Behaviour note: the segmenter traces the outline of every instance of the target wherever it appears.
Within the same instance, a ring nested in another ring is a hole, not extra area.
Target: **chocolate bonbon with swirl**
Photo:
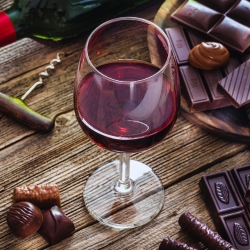
[[[226,47],[219,43],[215,42],[203,42],[197,45],[189,52],[188,61],[191,65],[197,68],[205,70],[210,70],[217,69],[222,67],[228,62],[229,58],[229,52]]]
[[[36,206],[29,202],[19,202],[15,204],[12,205],[7,214],[7,222],[11,230],[15,236],[23,238],[26,238],[36,233],[41,226],[43,221],[43,215],[41,210]]]

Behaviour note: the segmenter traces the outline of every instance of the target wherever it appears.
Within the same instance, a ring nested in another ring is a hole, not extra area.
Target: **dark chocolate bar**
[[[250,250],[250,210],[248,201],[245,198],[245,196],[250,178],[250,165],[243,166],[234,168],[230,171],[223,171],[203,176],[199,183],[202,195],[206,203],[208,209],[218,231],[221,236],[230,242],[239,250]]]
[[[217,89],[218,83],[223,77],[222,73],[219,69],[206,71],[207,70],[200,70],[192,66],[188,62],[188,57],[190,49],[205,40],[201,37],[180,27],[172,27],[165,30],[168,37],[169,37],[180,71],[182,79],[182,85],[184,85],[184,90],[185,90],[188,103],[191,112],[202,111],[220,108],[232,105],[231,103],[221,89]]]
[[[250,46],[250,2],[245,0],[231,0],[227,1],[223,0],[214,0],[210,1],[200,0],[195,1],[193,0],[186,0],[171,16],[171,20],[176,22],[185,27],[188,27],[205,35],[211,39],[220,42],[229,49],[242,53]]]
[[[196,68],[192,66],[188,63],[188,59],[189,51],[194,47],[202,42],[206,42],[205,38],[191,31],[181,27],[173,27],[165,29],[165,30],[168,37],[172,46],[173,52],[176,58],[177,63],[179,67],[181,76],[184,93],[190,109],[190,112],[196,112],[215,109],[230,106],[233,104],[230,97],[228,96],[222,88],[218,88],[218,83],[229,74],[246,61],[250,59],[250,54],[244,54],[240,56],[234,57],[236,56],[231,57],[228,62],[225,66],[219,69],[211,70],[201,70]]]
[[[219,85],[227,92],[229,97],[230,97],[232,104],[237,108],[250,103],[250,59],[249,59],[234,70],[219,82]]]

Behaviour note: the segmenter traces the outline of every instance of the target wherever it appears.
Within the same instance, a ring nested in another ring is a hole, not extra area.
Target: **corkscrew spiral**
[[[43,84],[43,79],[44,77],[48,77],[50,75],[48,69],[54,70],[56,64],[61,62],[61,60],[60,56],[66,54],[63,52],[58,52],[55,58],[51,60],[48,66],[46,66],[44,71],[40,73],[39,74],[39,80],[32,85],[20,99],[23,100],[39,85]]]

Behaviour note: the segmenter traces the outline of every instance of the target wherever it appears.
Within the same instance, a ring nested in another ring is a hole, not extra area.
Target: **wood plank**
[[[163,211],[151,222],[143,227],[132,230],[119,231],[103,226],[91,217],[85,207],[82,195],[83,188],[87,178],[95,169],[103,164],[117,159],[117,154],[102,149],[93,144],[84,134],[77,122],[73,109],[73,84],[75,72],[82,48],[87,36],[87,34],[63,44],[57,44],[53,46],[41,44],[27,38],[0,49],[0,91],[13,96],[21,96],[28,87],[37,80],[38,75],[58,51],[65,51],[67,56],[51,75],[42,87],[37,89],[27,98],[26,103],[36,111],[50,117],[61,112],[61,108],[70,109],[56,119],[54,130],[49,134],[37,133],[0,114],[0,166],[1,170],[0,179],[0,249],[121,249],[158,249],[159,244],[166,235],[179,239],[202,249],[195,239],[188,236],[180,230],[177,221],[181,213],[186,209],[198,216],[214,228],[214,226],[201,198],[197,183],[203,174],[222,170],[249,163],[250,157],[249,145],[225,140],[204,131],[193,124],[180,115],[172,131],[163,141],[153,148],[140,153],[132,154],[132,158],[143,162],[151,166],[161,179],[165,188],[166,199]],[[13,236],[6,223],[6,214],[12,202],[13,187],[23,185],[53,183],[58,184],[61,194],[62,208],[68,217],[72,219],[76,227],[76,231],[69,237],[57,245],[50,247],[38,233],[27,239],[19,239]],[[162,0],[155,0],[134,10],[129,11],[127,15],[133,15],[153,20],[155,14],[162,3]],[[7,6],[12,1],[0,0],[0,9]]]
[[[6,224],[6,213],[11,203],[11,195],[15,186],[32,184],[57,183],[61,191],[62,207],[66,214],[71,217],[75,224],[78,231],[88,231],[87,227],[95,222],[85,209],[82,197],[82,190],[87,177],[96,167],[106,162],[116,159],[118,155],[99,148],[91,143],[86,137],[81,130],[72,111],[59,117],[64,122],[57,125],[54,131],[48,135],[42,135],[37,133],[22,140],[11,147],[8,147],[0,152],[0,165],[4,167],[0,178],[1,188],[0,196],[2,209],[0,214],[0,235],[8,245],[15,246],[21,244],[26,244],[27,240],[21,241],[11,235]],[[149,165],[157,172],[166,188],[186,178],[191,173],[199,172],[208,167],[246,149],[248,145],[240,144],[232,144],[228,141],[220,139],[204,132],[195,126],[189,123],[183,118],[179,116],[178,121],[171,134],[161,143],[155,147],[147,151],[132,155],[134,159],[140,160]],[[42,247],[46,245],[44,241],[37,235],[29,239],[33,246]],[[177,132],[182,130],[182,134]],[[104,229],[104,234],[108,233]],[[167,147],[171,144],[171,148]],[[75,240],[72,241],[76,244]]]
[[[215,228],[213,223],[200,194],[198,183],[202,175],[225,170],[229,170],[236,166],[246,165],[250,159],[250,154],[249,149],[239,154],[220,163],[216,164],[208,170],[204,171],[170,187],[165,192],[166,199],[162,213],[150,223],[141,228],[130,230],[121,231],[108,228],[98,223],[96,223],[76,232],[70,237],[53,247],[48,248],[51,249],[60,249],[65,246],[68,249],[77,249],[84,245],[84,249],[157,249],[162,239],[168,235],[200,249],[202,248],[195,238],[189,236],[181,230],[178,224],[178,218],[184,211],[188,211],[199,218],[210,226],[214,231]],[[11,248],[4,248],[7,249],[17,249],[27,245],[27,240],[19,240],[15,242],[9,241]],[[28,246],[32,246],[36,249],[41,247],[41,237],[37,235],[28,240],[33,243]],[[74,213],[79,213],[81,209],[78,210]]]

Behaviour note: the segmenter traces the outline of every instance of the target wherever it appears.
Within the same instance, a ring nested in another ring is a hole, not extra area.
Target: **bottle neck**
[[[7,14],[5,12],[1,11],[0,12],[0,27],[1,25],[0,34],[0,47],[4,46],[13,42],[16,41],[16,32],[13,24],[11,20]]]

